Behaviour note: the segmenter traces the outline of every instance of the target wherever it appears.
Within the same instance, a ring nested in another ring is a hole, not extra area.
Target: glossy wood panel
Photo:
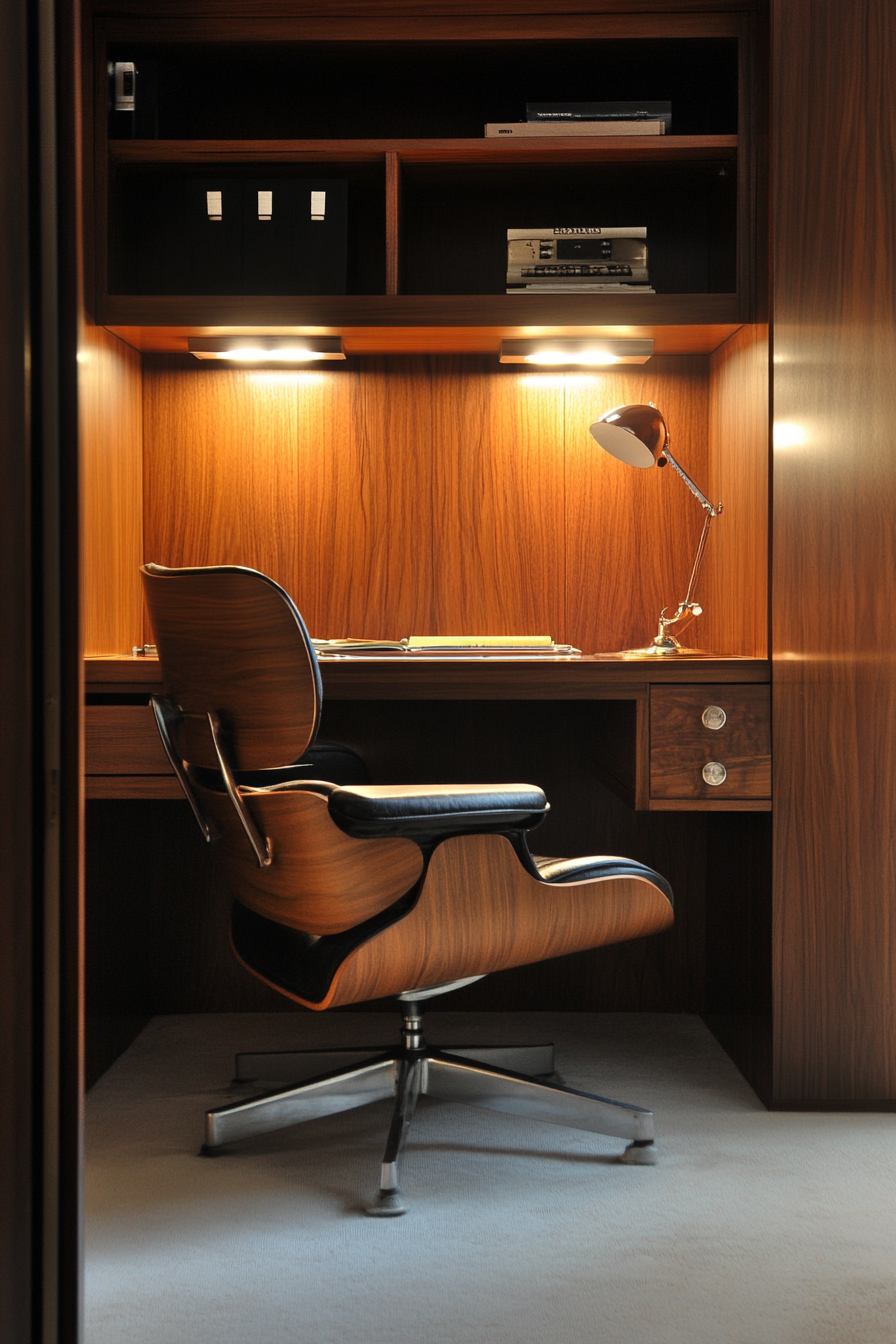
[[[121,653],[143,643],[143,602],[138,570],[142,561],[143,497],[142,466],[142,378],[140,357],[129,345],[100,327],[85,327],[79,352],[82,486],[83,490],[84,606],[83,613],[84,649],[87,655]]]
[[[289,790],[248,796],[245,802],[260,832],[269,840],[272,859],[268,867],[260,868],[235,810],[226,794],[200,789],[199,803],[220,836],[220,858],[230,893],[250,909],[285,926],[321,937],[350,930],[383,911],[412,890],[423,870],[423,855],[419,846],[410,838],[353,838],[339,829],[329,814],[326,794]]]
[[[110,162],[125,165],[190,164],[213,170],[220,163],[385,162],[386,177],[403,163],[587,163],[620,160],[626,162],[656,162],[699,159],[734,160],[738,147],[737,135],[693,135],[685,136],[611,136],[562,138],[549,144],[538,140],[463,139],[251,140],[121,140],[109,142]]]
[[[170,763],[163,748],[151,709],[148,705],[88,705],[85,710],[85,768],[88,776],[97,775],[102,776],[129,775],[174,777]]]
[[[778,1103],[864,1105],[896,1097],[896,857],[892,841],[896,772],[896,639],[893,620],[896,472],[891,435],[896,411],[896,305],[892,280],[893,221],[896,216],[896,127],[892,115],[892,73],[896,65],[896,10],[883,0],[856,0],[846,7],[833,0],[773,0],[774,162],[773,166],[775,497],[773,604],[775,787],[775,1092]]]
[[[768,643],[769,523],[769,376],[767,327],[744,327],[725,342],[710,357],[710,403],[709,426],[710,466],[707,489],[713,502],[723,502],[724,512],[712,525],[707,565],[699,588],[705,611],[699,622],[700,638],[708,646],[752,657],[766,658]],[[752,592],[755,600],[744,603],[738,589]],[[731,586],[730,575],[738,575],[738,587]]]
[[[315,637],[371,636],[397,638],[410,634],[547,634],[589,652],[639,646],[652,636],[660,608],[682,596],[703,517],[697,504],[673,473],[634,471],[599,452],[587,427],[604,409],[629,400],[656,400],[665,413],[683,461],[699,483],[709,478],[708,367],[701,357],[655,357],[648,366],[603,374],[509,373],[480,358],[372,358],[354,368],[300,374],[209,368],[175,357],[147,357],[145,372],[145,555],[166,565],[246,564],[270,574],[293,595]],[[739,551],[728,562],[711,545],[706,563],[728,607],[758,626],[765,620],[763,576],[744,568]]]
[[[238,327],[253,332],[279,328],[337,334],[346,327],[375,328],[495,327],[507,329],[505,334],[532,335],[531,330],[511,331],[519,327],[556,328],[559,333],[575,335],[575,329],[608,326],[738,326],[742,321],[735,293],[594,295],[534,294],[517,295],[497,294],[462,295],[234,296],[98,295],[97,320],[112,328],[176,327],[221,329],[221,334]]]
[[[304,334],[342,336],[346,355],[397,354],[490,354],[497,357],[503,339],[521,338],[531,334],[529,328],[517,325],[443,326],[345,326],[338,328],[274,327],[257,324],[249,328],[254,334],[275,335]],[[541,325],[541,334],[548,337],[565,335],[571,338],[615,338],[621,335],[641,339],[653,339],[655,354],[706,354],[716,349],[738,330],[738,324],[700,321],[687,325],[647,325],[559,327]],[[136,349],[149,353],[188,353],[188,336],[220,336],[246,333],[237,327],[173,326],[164,322],[147,326],[115,325],[110,330]],[[248,310],[241,320],[250,321]]]
[[[509,659],[319,659],[325,700],[402,700],[624,700],[646,696],[648,684],[735,683],[764,684],[770,679],[770,667],[767,661],[732,658],[634,661],[612,656],[576,659],[513,660]],[[85,661],[86,692],[95,696],[113,696],[123,693],[151,694],[163,688],[158,658],[138,656]]]
[[[263,1],[251,5],[238,0],[229,14],[216,4],[203,14],[167,16],[163,31],[168,40],[184,42],[381,41],[479,41],[624,39],[635,37],[687,37],[736,36],[742,28],[740,13],[685,13],[651,13],[639,3],[635,12],[616,13],[566,13],[544,0],[535,8],[514,6],[495,12],[472,14],[468,5],[453,13],[419,8],[408,12],[400,3],[362,12],[333,12],[319,3],[311,9],[281,8],[272,12]],[[103,31],[110,41],[150,42],[159,40],[158,12],[147,19],[145,4],[140,4],[136,18],[102,19]],[[728,4],[713,4],[713,10],[726,11]]]
[[[293,593],[298,566],[299,531],[295,515],[298,481],[297,401],[292,380],[216,369],[209,373],[194,360],[174,365],[158,360],[147,367],[144,380],[145,467],[144,560],[170,565],[242,564],[259,569]],[[147,621],[144,639],[153,640]]]
[[[767,686],[726,687],[709,685],[701,687],[652,687],[650,697],[650,799],[702,800],[713,804],[727,800],[769,799],[771,791],[770,699]],[[728,773],[722,784],[710,785],[701,776],[704,767],[710,761],[721,763]],[[727,717],[720,728],[708,728],[703,721],[703,712],[710,707],[721,709]]]
[[[659,610],[682,590],[703,517],[687,491],[669,472],[638,473],[598,452],[587,426],[603,409],[627,400],[657,400],[667,417],[684,460],[698,481],[708,476],[706,361],[700,358],[656,358],[643,370],[585,375],[498,372],[484,359],[372,359],[355,369],[297,374],[206,369],[176,358],[152,357],[145,366],[145,556],[170,565],[240,563],[262,569],[292,592],[314,635],[401,637],[410,633],[547,634],[586,650],[629,648],[651,636]],[[731,572],[728,587],[746,607],[757,600]]]
[[[609,878],[549,886],[527,874],[506,837],[476,835],[450,838],[437,847],[426,873],[420,897],[410,913],[353,951],[341,965],[323,1002],[304,1004],[315,1009],[363,1002],[472,975],[480,975],[665,931],[673,924],[673,907],[659,888],[646,878]]]

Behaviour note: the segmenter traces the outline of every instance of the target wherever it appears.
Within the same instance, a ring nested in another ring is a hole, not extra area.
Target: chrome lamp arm
[[[704,523],[690,575],[685,597],[672,615],[667,615],[668,607],[664,607],[659,617],[657,634],[652,643],[658,654],[677,652],[680,647],[669,631],[671,627],[678,626],[680,632],[689,621],[702,613],[702,607],[693,597],[703,560],[711,522],[724,510],[721,502],[715,508],[672,455],[667,445],[662,455],[682,479],[700,503],[705,513]]]

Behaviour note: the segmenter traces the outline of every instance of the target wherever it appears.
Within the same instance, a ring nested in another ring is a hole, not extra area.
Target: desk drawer
[[[183,799],[183,794],[162,746],[149,705],[88,705],[85,717],[85,757],[86,795],[88,799]]]
[[[762,804],[771,797],[770,687],[762,685],[722,686],[652,686],[650,696],[650,802],[703,800],[717,805],[738,800]]]

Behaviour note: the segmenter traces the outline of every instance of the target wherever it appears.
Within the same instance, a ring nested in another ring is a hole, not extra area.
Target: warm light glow
[[[303,348],[283,348],[269,349],[244,347],[214,353],[211,357],[245,362],[269,361],[282,362],[309,362],[321,357],[320,353]]]
[[[553,364],[610,365],[621,362],[619,356],[598,349],[581,351],[575,354],[571,354],[562,350],[545,349],[525,356],[525,362],[530,364],[547,365]]]
[[[773,427],[773,443],[775,448],[788,448],[803,445],[806,441],[806,434],[803,426],[793,422],[776,422]]]
[[[255,382],[271,385],[309,386],[322,383],[325,376],[323,372],[297,371],[258,371],[247,372],[248,378]]]
[[[596,388],[601,382],[601,375],[584,373],[578,374],[565,372],[559,373],[545,374],[528,373],[521,376],[520,381],[524,388],[539,389],[555,389]]]

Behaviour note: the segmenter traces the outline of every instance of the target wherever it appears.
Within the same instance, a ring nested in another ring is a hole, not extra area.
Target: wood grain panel
[[[85,710],[85,770],[88,775],[161,775],[175,777],[162,745],[152,712],[148,705],[88,705]]]
[[[566,643],[564,516],[564,411],[562,395],[530,378],[498,375],[487,361],[455,360],[432,384],[433,432],[432,537],[434,590],[430,629],[422,634],[547,635]]]
[[[121,340],[99,327],[85,327],[79,357],[80,417],[83,506],[83,636],[86,655],[122,654],[143,643],[143,603],[138,571],[142,559],[143,501],[142,466],[142,387],[140,355]]]
[[[742,322],[735,293],[683,294],[580,295],[576,294],[472,295],[225,296],[97,295],[97,320],[110,327],[188,327],[197,334],[223,334],[237,327],[254,332],[268,328],[323,330],[323,334],[338,334],[344,327],[379,328],[492,327],[507,328],[506,335],[532,335],[531,331],[510,329],[533,326],[556,328],[560,334],[575,335],[575,329],[608,326],[739,326]]]
[[[730,799],[769,799],[771,784],[770,698],[767,686],[714,686],[686,687],[651,687],[650,699],[650,799],[703,800],[714,804]],[[703,781],[702,769],[708,761],[720,761],[729,773],[722,785],[712,786]],[[708,706],[720,707],[728,717],[720,729],[708,729],[702,722],[702,713]]]
[[[386,233],[386,293],[391,295],[400,293],[401,221],[401,160],[397,152],[388,148],[385,152]]]
[[[893,576],[896,571],[896,461],[891,448],[896,410],[896,302],[892,280],[893,221],[896,216],[896,123],[880,110],[892,107],[892,73],[896,66],[896,10],[880,0],[858,0],[846,7],[831,0],[774,0],[772,6],[774,106],[773,163],[775,498],[773,597],[775,786],[775,1094],[777,1101],[855,1103],[896,1097],[896,853],[892,841],[896,772],[896,639],[893,620]]]
[[[258,568],[294,594],[298,570],[298,538],[295,515],[298,484],[296,379],[315,375],[281,375],[200,367],[199,362],[156,357],[147,363],[144,380],[145,479],[144,558],[171,567],[212,564],[240,564]],[[147,623],[145,640],[153,640]]]
[[[474,699],[535,700],[570,699],[595,700],[624,700],[645,696],[647,684],[722,682],[764,684],[770,680],[770,665],[765,661],[740,659],[656,661],[638,662],[611,657],[589,657],[575,660],[400,660],[319,660],[325,699],[462,700]],[[85,676],[88,693],[106,696],[128,691],[150,694],[163,688],[158,659],[149,657],[85,661]]]
[[[388,195],[388,175],[404,161],[419,163],[584,163],[619,160],[627,162],[734,159],[739,144],[737,135],[701,135],[693,136],[625,136],[575,137],[548,144],[534,140],[465,139],[255,140],[118,140],[109,142],[109,162],[126,165],[191,164],[212,169],[221,163],[381,162],[385,157]],[[390,155],[397,161],[390,168]]]
[[[280,923],[316,935],[334,934],[353,928],[382,911],[411,890],[423,871],[423,855],[418,845],[408,838],[357,839],[344,834],[329,817],[327,798],[319,794],[289,791],[248,795],[245,801],[261,833],[269,838],[272,857],[270,867],[260,868],[228,796],[200,789],[200,805],[220,834],[220,862],[227,873],[230,892],[249,908]]]
[[[166,41],[209,43],[231,42],[338,41],[470,41],[628,39],[635,37],[691,37],[736,36],[741,28],[737,12],[686,13],[644,12],[653,6],[638,5],[640,12],[612,13],[594,13],[592,8],[584,14],[566,14],[544,3],[537,10],[509,8],[500,13],[470,14],[468,5],[453,13],[417,9],[414,13],[402,13],[402,6],[389,6],[391,12],[334,13],[286,8],[272,14],[265,4],[258,4],[254,14],[247,13],[248,6],[238,0],[228,14],[217,4],[203,15],[166,17],[162,32]],[[97,24],[110,42],[159,42],[160,34],[158,14],[148,18],[141,4],[135,17],[108,18]],[[726,3],[712,6],[716,11],[728,8]]]
[[[527,327],[517,325],[443,326],[375,326],[319,327],[309,334],[342,336],[346,354],[499,354],[502,339],[521,338],[531,333]],[[626,326],[625,335],[635,338],[653,338],[655,354],[700,354],[712,352],[738,330],[737,324],[697,322],[687,325],[666,322],[662,325]],[[235,327],[172,326],[163,322],[152,326],[115,325],[107,328],[133,347],[143,352],[188,354],[188,336],[217,336],[243,334]],[[616,337],[620,334],[616,327],[591,326],[567,327],[543,326],[541,335],[576,338]],[[257,334],[283,335],[308,333],[308,328],[270,326],[255,324],[251,329]],[[243,315],[244,322],[249,320],[248,312]]]
[[[209,714],[219,718],[231,767],[252,770],[288,765],[300,758],[317,732],[320,706],[314,655],[296,611],[283,592],[258,573],[231,572],[155,574],[146,568],[141,571],[148,611],[157,643],[166,691],[183,714],[170,730],[174,750],[181,759],[206,768],[218,769],[217,750],[210,731]]]
[[[665,896],[648,880],[612,878],[552,886],[532,878],[523,868],[508,841],[501,836],[466,836],[446,840],[434,853],[418,903],[407,916],[355,950],[341,966],[325,999],[319,1005],[298,1000],[315,1009],[361,1002],[470,975],[482,974],[663,931],[673,924],[673,909]]]
[[[589,375],[565,375],[567,438],[566,525],[567,551],[567,638],[588,653],[641,647],[655,636],[660,609],[683,598],[703,519],[701,508],[682,482],[670,471],[633,469],[602,452],[589,434],[589,424],[615,405],[655,401],[667,420],[674,454],[700,486],[708,477],[707,419],[708,415],[707,361],[698,357],[654,357],[644,369]],[[694,643],[700,640],[699,621],[690,629]],[[715,561],[708,553],[707,568]]]
[[[159,775],[105,775],[101,774],[87,775],[85,779],[85,795],[88,800],[118,800],[186,801],[180,785],[173,773],[169,776]]]
[[[220,41],[227,35],[221,20],[250,16],[304,18],[318,17],[325,13],[335,19],[377,18],[388,8],[389,14],[410,20],[470,14],[470,0],[389,0],[388,7],[379,0],[292,0],[193,0],[189,12],[198,19],[217,19]],[[555,14],[560,21],[564,15],[617,14],[619,0],[545,0],[489,0],[489,14],[513,16]],[[715,15],[744,9],[743,0],[688,0],[688,10],[695,15],[706,15],[699,20],[701,33],[716,33]],[[683,17],[669,15],[669,0],[635,0],[628,5],[627,15],[660,13],[668,27],[663,30],[679,35]],[[183,5],[177,0],[154,0],[153,13],[168,20],[183,18]],[[131,15],[145,17],[146,0],[117,0],[114,11],[125,20]],[[101,13],[107,6],[96,0],[89,0],[90,8]],[[695,27],[692,19],[688,29]]]
[[[708,647],[752,657],[766,658],[768,645],[769,505],[769,395],[768,334],[765,326],[745,326],[715,351],[710,359],[710,466],[708,488],[712,501],[724,503],[723,515],[713,524],[702,590],[705,614],[700,618],[700,637]]]

